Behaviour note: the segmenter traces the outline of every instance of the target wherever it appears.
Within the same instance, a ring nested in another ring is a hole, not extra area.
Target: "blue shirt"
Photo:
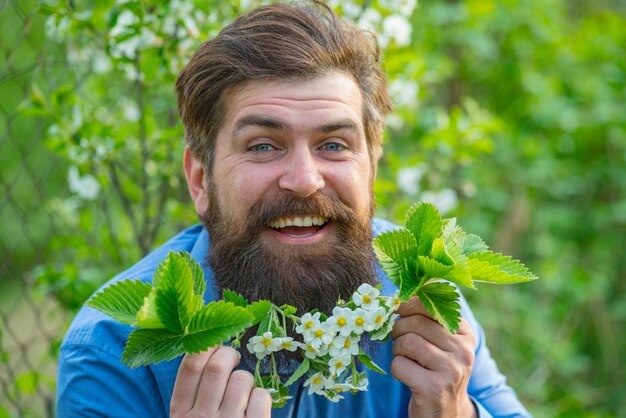
[[[181,358],[133,369],[124,365],[120,360],[128,334],[133,330],[130,326],[120,323],[91,307],[83,307],[72,322],[60,349],[57,389],[57,417],[92,416],[133,417],[165,417],[169,415],[169,406],[177,373]],[[326,417],[330,418],[367,417],[406,417],[410,393],[407,387],[392,377],[389,371],[392,358],[391,342],[380,343],[373,360],[387,372],[386,376],[368,371],[369,389],[354,395],[348,394],[339,403],[333,403],[318,395],[309,395],[296,384],[291,387],[293,399],[284,408],[272,410],[272,417]],[[477,408],[480,417],[525,417],[530,415],[521,404],[512,389],[506,385],[504,376],[500,373],[485,344],[484,332],[473,316],[466,302],[461,299],[462,315],[469,323],[476,337],[475,360],[467,391]],[[197,225],[180,233],[129,269],[107,283],[128,278],[149,281],[156,267],[170,251],[188,251],[196,261],[203,265],[207,286],[206,301],[216,300],[212,289],[213,273],[204,263],[209,246],[209,235],[202,226]],[[397,289],[379,268],[383,294],[390,295]],[[374,236],[395,226],[387,221],[373,220]]]

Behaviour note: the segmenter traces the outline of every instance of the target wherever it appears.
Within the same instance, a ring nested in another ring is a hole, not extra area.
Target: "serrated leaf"
[[[121,359],[127,366],[133,368],[153,363],[170,360],[185,353],[181,339],[182,335],[173,332],[165,329],[139,329],[133,331],[129,336],[123,353]]]
[[[228,289],[224,289],[223,294],[223,299],[224,301],[233,303],[235,306],[239,306],[244,307],[248,306],[248,301],[240,294],[236,292],[232,291]]]
[[[409,209],[407,213],[406,228],[414,235],[417,245],[417,255],[429,255],[430,253],[433,241],[441,234],[443,224],[441,215],[437,209],[432,203],[420,202]]]
[[[414,259],[417,249],[417,243],[412,233],[404,228],[385,232],[379,235],[374,239],[373,244],[374,250],[380,265],[391,281],[399,287],[401,286],[399,272],[405,266],[405,260]]]
[[[283,312],[285,316],[288,316],[293,315],[297,312],[297,308],[294,307],[294,306],[287,304],[283,304],[280,308]]]
[[[450,333],[455,334],[460,326],[460,306],[458,302],[459,296],[453,286],[445,282],[433,282],[420,288],[417,294],[420,300],[436,321],[440,323]]]
[[[445,245],[443,237],[437,237],[433,242],[430,256],[437,261],[442,264],[448,266],[454,266],[454,261],[448,252]]]
[[[453,270],[454,265],[445,265],[434,259],[430,257],[426,256],[418,256],[418,260],[421,268],[424,274],[428,278],[442,278]]]
[[[260,300],[254,302],[246,307],[246,308],[253,318],[253,322],[252,325],[255,325],[263,320],[267,315],[270,310],[272,305],[270,301],[266,300]]]
[[[199,263],[193,258],[189,252],[182,251],[179,253],[187,263],[190,269],[192,274],[193,284],[193,291],[194,295],[199,296],[203,298],[206,290],[206,284],[204,280],[204,274],[202,269]]]
[[[512,284],[536,280],[537,276],[532,273],[520,262],[502,254],[489,251],[484,251],[468,255],[468,264],[472,280],[482,282],[498,284]]]
[[[455,240],[460,247],[463,254],[467,255],[488,250],[488,247],[482,239],[478,235],[465,233],[465,231],[459,230],[455,236]]]
[[[100,311],[125,324],[135,325],[137,314],[141,307],[145,298],[150,292],[152,288],[149,284],[136,280],[122,280],[114,283],[107,287],[90,298],[85,304]]]
[[[453,269],[448,274],[444,276],[444,279],[452,282],[472,289],[476,289],[473,283],[469,270],[467,258],[462,252],[459,246],[453,241],[447,242],[447,248],[448,252],[455,262]]]
[[[194,294],[194,283],[192,274],[192,270],[183,254],[180,253],[170,252],[159,268],[159,276],[156,293],[156,305],[159,318],[166,328],[174,332],[182,332],[185,328],[196,311],[200,308]]]
[[[270,330],[270,320],[269,316],[265,316],[261,321],[259,324],[256,335],[258,336],[261,335]]]
[[[457,225],[456,218],[448,218],[443,220],[442,235],[446,243],[446,244],[453,239],[454,239],[458,231],[461,231],[461,228]]]
[[[308,358],[305,358],[301,364],[299,366],[294,372],[285,384],[287,386],[289,386],[294,383],[299,379],[309,370],[310,366],[310,362]]]
[[[415,273],[410,271],[404,270],[400,270],[400,284],[399,288],[400,292],[399,295],[399,299],[403,301],[407,301],[414,293],[417,288],[420,284],[420,282]]]
[[[380,374],[387,374],[384,370],[373,361],[370,356],[363,351],[361,349],[357,356],[361,363],[371,370]]]
[[[139,327],[151,329],[165,328],[158,315],[156,305],[156,289],[152,287],[152,289],[148,296],[144,298],[143,304],[137,315],[136,321],[135,325]]]
[[[186,330],[186,334],[182,339],[182,343],[185,350],[190,353],[195,353],[203,351],[210,347],[220,344],[236,336],[250,326],[251,326],[253,318],[246,308],[235,306],[234,304],[221,300],[216,302],[212,302],[202,307],[191,319]]]

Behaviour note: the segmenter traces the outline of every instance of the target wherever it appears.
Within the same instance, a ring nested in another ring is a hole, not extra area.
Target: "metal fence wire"
[[[41,205],[53,194],[64,194],[61,171],[65,171],[64,164],[48,152],[42,145],[46,123],[40,118],[23,115],[19,110],[20,104],[29,97],[35,78],[45,88],[53,88],[61,82],[65,63],[55,58],[62,55],[55,46],[44,42],[44,17],[36,14],[34,5],[26,1],[0,1],[0,109],[0,255],[0,355],[0,416],[53,416],[55,391],[56,357],[60,339],[69,315],[52,296],[33,290],[33,268],[44,263],[50,254],[49,242],[60,230],[54,214]]]

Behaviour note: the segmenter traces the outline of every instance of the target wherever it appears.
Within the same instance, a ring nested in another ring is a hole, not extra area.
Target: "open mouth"
[[[330,221],[330,219],[322,216],[313,215],[315,216],[292,216],[282,217],[270,222],[269,227],[278,232],[294,238],[312,236],[324,228]]]

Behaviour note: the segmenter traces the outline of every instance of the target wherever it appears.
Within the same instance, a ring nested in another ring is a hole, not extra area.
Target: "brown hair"
[[[226,115],[223,100],[227,91],[249,80],[313,78],[327,75],[336,70],[344,72],[352,76],[363,94],[363,114],[364,128],[373,165],[382,153],[382,134],[384,118],[391,108],[391,101],[386,90],[386,80],[380,64],[380,52],[375,36],[341,20],[328,6],[316,0],[305,3],[277,4],[259,7],[224,27],[217,37],[202,44],[177,79],[178,108],[185,128],[185,138],[194,156],[210,170],[212,166],[215,139]]]

